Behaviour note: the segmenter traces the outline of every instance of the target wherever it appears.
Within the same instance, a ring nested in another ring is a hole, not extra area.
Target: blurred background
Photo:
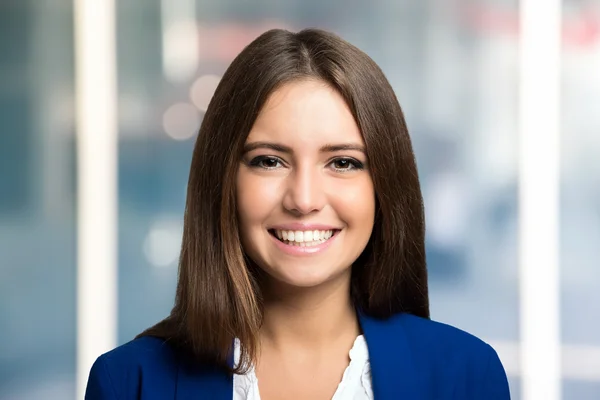
[[[519,350],[518,198],[518,71],[519,5],[517,0],[421,0],[417,1],[299,0],[288,1],[262,0],[116,0],[118,104],[118,344],[122,344],[167,315],[173,303],[187,179],[195,136],[213,91],[226,67],[240,50],[263,31],[277,26],[294,30],[314,26],[332,30],[368,53],[382,68],[397,92],[413,138],[426,202],[432,317],[476,334],[497,347],[509,375],[513,399],[520,399]],[[71,0],[0,0],[0,399],[72,399],[76,397],[77,171],[75,124],[74,8]],[[600,364],[585,358],[600,355],[600,4],[600,0],[563,0],[561,65],[560,214],[560,318],[563,369],[562,399],[600,399],[600,371],[589,371]]]

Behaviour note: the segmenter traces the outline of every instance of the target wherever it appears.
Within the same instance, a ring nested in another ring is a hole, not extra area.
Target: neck
[[[333,342],[346,339],[353,341],[360,332],[356,311],[350,297],[350,273],[349,275],[317,287],[305,288],[294,287],[277,282],[266,282],[263,288],[264,294],[264,316],[261,331],[262,341],[268,343],[276,348],[300,347],[318,349],[329,346]]]

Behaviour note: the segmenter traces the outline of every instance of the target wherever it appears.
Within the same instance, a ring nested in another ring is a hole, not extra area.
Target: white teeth
[[[333,231],[329,230],[319,231],[320,230],[302,231],[280,230],[275,230],[275,236],[286,243],[293,244],[297,243],[301,245],[306,246],[314,245],[322,243],[333,236]]]
[[[302,247],[308,247],[315,246],[323,243],[327,241],[324,238],[323,240],[308,242],[297,242],[283,241],[285,244],[293,246]]]

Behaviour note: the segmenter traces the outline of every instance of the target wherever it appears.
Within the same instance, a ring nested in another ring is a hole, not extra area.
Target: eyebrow
[[[278,152],[292,154],[293,152],[291,148],[287,146],[281,144],[269,142],[258,141],[245,144],[243,150],[244,154],[246,153],[260,148],[273,150]],[[364,146],[358,144],[350,143],[345,143],[341,144],[328,144],[323,146],[318,150],[322,153],[327,153],[341,151],[357,151],[361,152],[366,155],[366,151]]]

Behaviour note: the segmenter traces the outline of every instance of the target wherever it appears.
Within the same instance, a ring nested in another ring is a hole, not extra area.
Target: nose
[[[305,215],[323,209],[326,203],[326,195],[324,189],[324,183],[322,174],[316,168],[307,166],[302,168],[295,169],[287,178],[287,182],[286,193],[283,200],[283,205],[285,209],[294,214],[299,215]]]

